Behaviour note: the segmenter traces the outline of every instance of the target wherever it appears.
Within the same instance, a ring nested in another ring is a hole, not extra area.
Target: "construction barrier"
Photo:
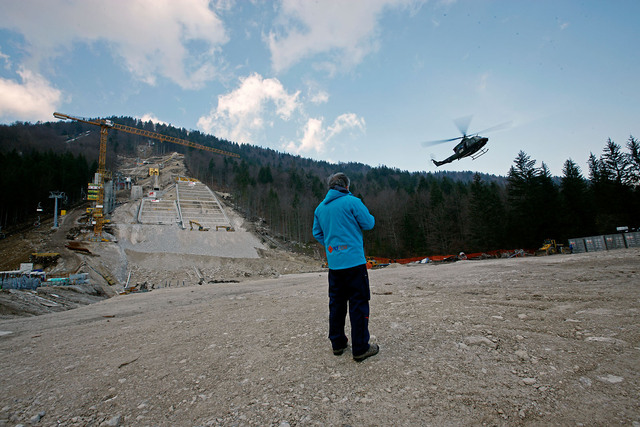
[[[72,285],[89,284],[89,277],[88,273],[84,273],[72,274],[68,276],[46,278],[46,274],[42,272],[27,272],[14,271],[10,272],[0,272],[0,289],[10,289],[35,290],[41,286],[65,286]]]
[[[594,236],[568,239],[572,253],[594,252],[635,247],[640,247],[640,232],[631,232],[606,235]],[[416,263],[447,262],[461,260],[476,260],[492,258],[506,258],[535,255],[535,251],[519,249],[517,250],[509,250],[502,249],[478,253],[461,253],[457,255],[437,255],[423,256],[399,259],[394,259],[379,257],[369,257],[381,264],[397,263],[402,264]]]
[[[630,233],[626,233],[606,235],[594,236],[568,239],[570,246],[574,253],[593,252],[609,250],[620,249],[635,247],[640,247],[640,232],[632,232]]]
[[[437,255],[423,256],[399,259],[393,259],[381,257],[370,257],[379,263],[384,264],[396,263],[401,264],[419,263],[440,262],[447,262],[465,259],[471,260],[475,260],[493,258],[509,258],[530,255],[534,255],[535,251],[519,249],[509,250],[502,249],[485,252],[464,254],[466,253],[461,253],[457,255]]]
[[[26,276],[19,276],[21,277],[16,277],[0,278],[0,289],[13,289],[30,290],[34,290],[41,286],[42,282],[39,278],[30,277]]]
[[[572,251],[572,253],[583,253],[587,251],[584,239],[569,239],[569,244]]]
[[[626,248],[625,240],[623,235],[621,234],[615,234],[613,235],[606,235],[604,236],[606,248],[609,250],[614,249],[621,249]]]
[[[73,274],[69,275],[69,280],[70,284],[74,285],[75,284],[89,284],[89,277],[88,273],[80,273],[76,274]]]
[[[568,239],[572,253],[594,252],[635,247],[640,247],[640,232],[632,232],[607,235],[593,236]],[[401,264],[418,263],[445,262],[461,260],[475,260],[491,258],[507,258],[531,255],[535,255],[535,251],[519,249],[517,250],[507,250],[501,249],[497,250],[478,253],[461,253],[458,255],[439,255],[423,256],[400,259],[394,259],[379,257],[371,257],[379,263],[396,263]]]
[[[624,236],[626,245],[628,248],[635,247],[640,247],[640,234],[639,232],[635,232],[633,233],[625,233]]]
[[[588,252],[605,251],[606,249],[606,244],[603,235],[599,236],[593,236],[584,238],[586,247]]]

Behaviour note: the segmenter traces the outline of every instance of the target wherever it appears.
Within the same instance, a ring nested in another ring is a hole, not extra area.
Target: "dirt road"
[[[359,364],[352,360],[350,351],[339,357],[333,356],[326,336],[328,320],[326,273],[287,275],[272,279],[155,290],[148,293],[120,296],[74,310],[35,317],[0,321],[0,425],[128,426],[273,425],[640,425],[640,251],[631,249],[576,255],[460,262],[444,265],[392,266],[371,272],[371,330],[382,348],[380,354]]]

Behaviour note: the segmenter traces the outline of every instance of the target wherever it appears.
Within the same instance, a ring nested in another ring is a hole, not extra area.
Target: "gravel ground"
[[[640,250],[630,249],[598,253],[461,262],[439,265],[392,266],[371,272],[371,331],[381,348],[380,354],[361,363],[353,362],[350,352],[334,357],[327,339],[328,305],[326,272],[286,275],[277,278],[166,289],[117,297],[69,311],[27,318],[0,320],[0,425],[86,426],[159,426],[426,425],[640,425],[640,274]]]

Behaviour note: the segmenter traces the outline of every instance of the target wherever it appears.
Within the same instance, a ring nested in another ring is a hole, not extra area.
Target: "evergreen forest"
[[[548,237],[566,243],[567,238],[616,233],[616,227],[627,226],[632,230],[640,226],[640,142],[632,136],[622,144],[607,139],[600,153],[590,153],[587,171],[582,171],[572,159],[565,160],[562,177],[552,177],[546,165],[521,150],[508,168],[504,177],[470,172],[409,172],[386,166],[373,167],[358,163],[331,164],[246,144],[242,145],[201,133],[126,117],[111,117],[113,121],[237,153],[238,159],[174,144],[153,142],[152,148],[158,154],[175,151],[184,154],[189,173],[215,190],[231,194],[234,208],[249,219],[262,222],[277,237],[304,250],[318,251],[311,233],[314,209],[326,194],[326,177],[340,170],[351,178],[351,192],[362,199],[376,219],[375,229],[365,232],[365,248],[368,255],[395,258],[479,252],[500,249],[536,249]],[[0,126],[0,227],[7,232],[32,224],[38,215],[53,214],[50,191],[64,191],[67,197],[65,207],[81,204],[86,196],[86,187],[96,169],[99,152],[99,128],[84,123],[62,122],[20,123]],[[118,155],[136,156],[139,146],[150,146],[152,142],[141,136],[109,130],[106,169],[116,170]],[[40,204],[45,213],[35,211]]]

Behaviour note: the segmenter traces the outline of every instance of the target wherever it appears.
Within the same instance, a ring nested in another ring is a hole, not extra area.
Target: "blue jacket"
[[[371,230],[375,224],[375,220],[361,200],[349,192],[345,193],[331,188],[325,198],[318,206],[314,212],[313,235],[325,248],[329,268],[337,270],[358,266],[366,263],[363,245],[363,235],[362,230]]]

